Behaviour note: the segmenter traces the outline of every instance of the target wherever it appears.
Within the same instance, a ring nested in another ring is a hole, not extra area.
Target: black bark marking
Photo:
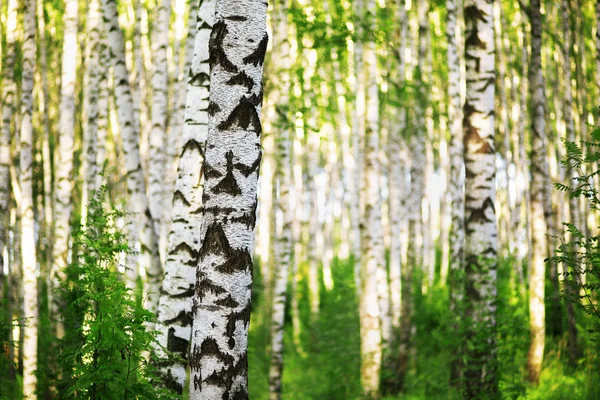
[[[170,298],[179,299],[192,297],[194,293],[194,285],[189,285],[188,289],[187,289],[180,293],[172,295],[169,295]],[[161,294],[165,292],[163,290],[161,287]]]
[[[216,305],[225,306],[225,307],[234,308],[239,306],[239,303],[233,299],[231,295],[228,295],[226,298],[222,299],[219,300],[215,302]]]
[[[204,382],[220,386],[225,388],[222,398],[224,400],[231,400],[248,399],[245,386],[236,388],[234,393],[230,394],[235,379],[239,377],[247,374],[248,364],[247,354],[244,354],[237,363],[224,366],[220,371],[215,370],[211,375],[204,379]]]
[[[174,249],[169,252],[169,255],[172,255],[184,252],[188,253],[191,258],[197,260],[200,255],[200,252],[193,249],[191,246],[184,242],[180,242]]]
[[[249,301],[246,306],[239,312],[232,312],[228,317],[228,321],[226,327],[226,335],[229,337],[228,344],[231,350],[235,345],[235,341],[234,337],[236,324],[237,321],[242,321],[247,329],[250,319],[251,305]]]
[[[254,82],[253,79],[244,72],[243,71],[239,73],[230,78],[226,83],[228,85],[239,85],[244,86],[247,88],[248,94],[254,86]]]
[[[223,42],[225,37],[228,32],[226,24],[224,21],[218,21],[213,27],[209,41],[209,61],[211,70],[218,65],[226,71],[233,73],[237,73],[238,69],[227,57],[223,48]]]
[[[249,213],[245,213],[241,216],[237,217],[232,217],[230,220],[231,223],[241,223],[245,225],[247,229],[252,229],[255,227],[256,221],[256,216],[255,212],[251,212]]]
[[[245,97],[241,97],[239,104],[234,109],[226,120],[220,123],[217,128],[222,131],[230,130],[231,128],[236,126],[243,130],[247,130],[250,125],[252,126],[252,130],[256,132],[258,137],[262,131],[260,120],[256,108],[256,95],[249,98]]]
[[[213,293],[215,295],[219,295],[227,291],[220,286],[215,284],[208,279],[204,278],[198,282],[196,289],[198,296],[199,300],[202,301],[206,293],[209,292]]]
[[[190,69],[188,84],[192,86],[202,86],[208,84],[210,81],[210,77],[207,73],[203,72],[193,73]]]
[[[233,364],[234,360],[233,356],[230,355],[221,351],[216,340],[210,337],[205,338],[200,346],[200,358],[211,356],[215,357],[220,361],[227,365]]]
[[[187,359],[188,348],[189,344],[189,340],[181,338],[175,335],[175,328],[171,327],[168,332],[167,346],[167,350],[171,352],[176,353],[183,357],[185,359]]]
[[[495,220],[487,217],[485,212],[488,207],[491,207],[492,211],[493,211],[492,216],[495,215],[495,208],[492,201],[488,196],[484,201],[480,208],[472,209],[468,218],[466,222],[467,226],[472,223],[489,223]]]
[[[208,106],[207,109],[209,116],[213,116],[220,111],[221,111],[221,109],[218,105],[218,104],[212,101],[210,101]]]
[[[247,21],[247,18],[242,16],[228,16],[230,17],[225,17],[225,19],[232,21]]]
[[[245,64],[253,64],[255,67],[259,65],[263,65],[268,43],[268,35],[265,33],[259,44],[254,52],[247,56],[242,59]]]
[[[201,143],[194,139],[189,139],[185,144],[180,155],[180,158],[184,154],[189,150],[191,150],[196,149],[199,153],[203,155],[204,153],[204,147]]]
[[[184,195],[180,190],[176,190],[174,193],[173,198],[173,204],[176,200],[180,200],[186,207],[190,207],[191,205],[191,203],[186,199]]]
[[[471,123],[471,116],[476,113],[482,113],[476,109],[469,103],[465,101],[464,110],[463,126],[464,132],[464,144],[466,150],[472,145],[479,146],[474,150],[468,152],[472,154],[490,154],[494,153],[493,145],[488,140],[484,140],[479,134],[479,129],[475,127]]]
[[[215,193],[224,193],[229,194],[233,196],[241,195],[242,192],[234,176],[233,171],[233,159],[234,155],[232,151],[226,152],[227,165],[227,172],[225,176],[212,190]]]
[[[231,274],[240,271],[247,271],[252,269],[252,257],[247,249],[243,249],[237,250],[231,249],[229,253],[226,256],[226,261],[214,268],[219,272],[227,274]]]
[[[215,222],[209,226],[205,235],[202,247],[200,251],[200,256],[203,258],[210,253],[218,255],[222,255],[226,256],[228,254],[232,251],[228,240],[224,232],[223,228],[221,224]]]
[[[206,179],[213,179],[220,178],[223,174],[217,170],[210,164],[205,161],[203,166],[204,168],[204,175]]]
[[[246,177],[247,177],[254,172],[258,173],[261,162],[262,157],[262,153],[259,153],[259,155],[253,164],[250,166],[244,165],[246,164],[237,163],[234,165],[236,169]]]

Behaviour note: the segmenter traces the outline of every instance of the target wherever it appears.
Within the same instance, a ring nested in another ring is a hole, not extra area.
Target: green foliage
[[[16,320],[12,320],[7,306],[8,302],[0,298],[0,400],[7,400],[20,397],[18,393],[20,387],[13,379],[17,366],[12,357],[13,351],[18,348],[19,342],[11,337],[11,332],[16,327],[23,327],[23,324]]]
[[[589,316],[586,320],[588,332],[592,341],[600,341],[600,312],[596,300],[600,286],[600,233],[596,232],[587,236],[584,228],[565,221],[564,225],[567,239],[560,238],[561,244],[556,252],[556,256],[551,259],[552,262],[564,264],[563,282],[566,288],[560,292],[566,300],[571,302]],[[591,213],[597,213],[600,209],[600,193],[594,183],[594,179],[600,172],[597,162],[600,158],[600,128],[596,128],[591,135],[591,141],[583,141],[579,144],[565,140],[566,155],[562,161],[563,166],[574,173],[573,184],[555,183],[555,188],[568,194],[570,198],[584,198]]]
[[[153,314],[143,308],[141,299],[133,294],[119,278],[119,274],[115,270],[121,256],[129,250],[125,237],[116,227],[116,220],[124,217],[124,213],[115,207],[103,208],[107,197],[107,191],[104,185],[91,198],[88,209],[87,225],[79,229],[74,235],[74,248],[78,251],[67,271],[68,278],[63,293],[69,308],[65,323],[67,331],[61,347],[62,351],[58,359],[62,370],[65,389],[60,394],[67,398],[88,399],[164,399],[177,398],[174,394],[155,385],[151,380],[155,370],[152,363],[154,347],[158,345],[153,332],[147,330],[154,318]]]

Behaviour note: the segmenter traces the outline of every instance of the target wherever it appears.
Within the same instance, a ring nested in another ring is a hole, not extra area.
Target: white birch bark
[[[194,54],[190,70],[186,72],[187,82],[186,110],[183,137],[183,145],[180,151],[179,164],[173,198],[172,222],[165,268],[165,273],[158,308],[156,329],[159,333],[158,340],[161,346],[181,357],[183,361],[170,361],[162,363],[160,371],[164,384],[181,395],[185,387],[187,360],[192,329],[192,300],[196,275],[196,267],[200,246],[198,238],[200,234],[203,180],[202,173],[206,140],[208,133],[208,119],[209,81],[210,75],[208,48],[209,38],[214,19],[215,0],[200,0],[190,13],[194,15],[191,33],[188,38],[194,45],[191,50]]]
[[[390,301],[392,334],[390,342],[393,347],[398,344],[401,320],[402,260],[402,200],[404,196],[404,187],[403,164],[407,161],[400,157],[403,145],[403,137],[406,126],[406,108],[402,107],[397,110],[397,115],[394,127],[388,138],[389,180],[389,191],[388,206],[391,235],[389,260],[390,290]],[[403,87],[406,82],[405,76],[406,66],[405,48],[406,44],[407,16],[404,0],[396,0],[396,19],[399,25],[398,33],[397,54],[398,68],[394,76],[398,87]]]
[[[360,219],[361,211],[362,173],[361,168],[363,157],[362,139],[365,131],[365,88],[366,84],[364,80],[363,67],[363,34],[362,20],[359,20],[355,27],[357,40],[353,43],[354,49],[354,56],[353,60],[355,83],[354,87],[355,97],[355,103],[352,112],[352,151],[354,162],[354,167],[352,172],[352,176],[357,186],[355,192],[351,194],[351,208],[350,212],[353,248],[352,252],[354,260],[355,268],[354,272],[357,291],[360,298],[361,284],[360,279],[361,253],[362,249],[361,242]],[[356,0],[354,3],[354,10],[356,15],[361,15],[363,7],[364,0]]]
[[[540,0],[532,0],[530,10],[531,36],[531,54],[529,70],[530,93],[532,105],[531,156],[531,187],[530,196],[532,240],[529,294],[530,328],[531,340],[528,356],[527,368],[529,380],[534,383],[538,383],[542,365],[545,345],[545,273],[546,265],[544,261],[548,253],[548,245],[546,234],[549,228],[545,215],[546,187],[549,183],[547,144],[545,121],[545,109],[546,105],[544,77],[542,73],[541,56],[541,46],[542,26],[540,6]]]
[[[26,0],[24,10],[24,33],[22,51],[21,121],[20,138],[20,160],[19,183],[21,194],[20,208],[21,222],[21,257],[23,272],[23,316],[26,322],[23,339],[20,346],[23,356],[23,396],[27,399],[34,399],[38,397],[34,393],[38,381],[34,373],[37,368],[38,315],[38,301],[37,268],[33,195],[33,123],[32,119],[34,78],[36,59],[36,23],[35,19],[36,9],[36,0]]]
[[[6,243],[6,235],[8,228],[8,206],[10,195],[10,169],[11,161],[10,156],[11,134],[11,125],[16,106],[17,89],[14,75],[15,55],[15,51],[8,51],[4,57],[2,87],[2,123],[0,133],[0,271],[4,271],[4,247]],[[9,0],[8,4],[6,28],[6,43],[8,49],[15,49],[17,34],[17,20],[18,0]]]
[[[261,0],[217,0],[215,20],[209,43],[211,71],[211,85],[208,110],[209,125],[204,168],[205,179],[199,260],[193,306],[192,348],[190,358],[190,399],[248,399],[248,360],[247,351],[252,279],[252,255],[256,217],[258,177],[261,155],[260,140],[261,130],[260,115],[262,99],[262,82],[263,62],[267,46],[266,19],[267,4]]]
[[[152,126],[149,139],[148,190],[148,202],[153,221],[154,231],[158,234],[162,231],[163,215],[168,196],[166,192],[170,189],[165,183],[165,171],[169,166],[166,148],[167,144],[168,89],[168,76],[167,49],[169,45],[169,26],[171,10],[171,0],[161,0],[156,10],[156,18],[152,33],[152,58],[153,62],[152,79]],[[167,249],[159,247],[159,254],[162,264],[164,264]]]
[[[493,3],[483,0],[465,0],[464,14],[465,22],[466,100],[463,110],[464,116],[463,123],[466,179],[465,184],[465,255],[467,344],[464,371],[466,397],[471,398],[493,395],[499,390],[496,367],[496,342],[495,335],[496,321],[497,231],[495,209],[495,160],[494,137],[495,50],[493,16]]]
[[[389,318],[384,318],[383,313],[389,310],[389,291],[384,298],[384,290],[388,290],[387,281],[387,274],[385,269],[380,186],[379,141],[379,114],[377,75],[377,61],[374,41],[371,40],[364,44],[363,53],[365,81],[366,85],[365,98],[366,110],[364,168],[365,211],[362,217],[361,232],[363,249],[361,253],[361,289],[359,302],[361,329],[361,383],[364,396],[368,398],[378,398],[382,353],[382,332],[389,331],[390,327],[383,324],[389,322]],[[367,0],[361,13],[367,27],[373,30],[376,16],[376,4],[374,0]]]
[[[291,50],[288,35],[288,23],[287,19],[289,4],[288,0],[275,1],[272,21],[274,33],[273,56],[277,61],[273,76],[275,80],[273,97],[278,98],[276,106],[277,121],[275,125],[277,130],[276,165],[275,175],[279,183],[279,196],[275,198],[276,211],[282,216],[282,228],[275,241],[274,281],[271,329],[271,356],[269,372],[269,400],[281,400],[282,385],[284,338],[284,322],[288,277],[290,267],[292,246],[292,211],[290,207],[290,191],[292,187],[291,148],[292,120],[289,107],[289,94],[291,87],[289,68],[291,64]]]
[[[102,0],[105,27],[108,33],[108,40],[113,67],[115,96],[117,106],[118,120],[123,147],[127,180],[127,187],[129,194],[128,205],[131,213],[129,230],[130,240],[133,249],[138,250],[139,254],[133,254],[128,257],[126,269],[126,282],[131,289],[135,287],[139,269],[143,269],[146,276],[144,287],[144,293],[147,300],[147,307],[152,311],[156,310],[162,274],[158,250],[157,236],[153,228],[151,213],[148,206],[143,173],[140,162],[139,143],[139,124],[134,120],[133,104],[129,82],[129,75],[126,67],[124,41],[123,34],[119,26],[115,0]]]
[[[98,143],[99,94],[100,90],[100,80],[101,37],[103,29],[99,0],[91,0],[88,7],[87,14],[86,37],[85,57],[86,69],[84,81],[84,103],[83,142],[82,173],[83,177],[82,202],[82,220],[85,225],[88,200],[97,187],[97,176],[100,172],[96,163],[97,151],[98,146],[104,146],[104,142]]]
[[[70,219],[72,208],[71,195],[73,191],[73,166],[75,131],[75,92],[78,45],[77,41],[78,19],[78,0],[66,0],[65,5],[65,11],[63,16],[64,32],[62,55],[59,129],[58,148],[58,157],[55,169],[55,187],[53,203],[54,218],[54,228],[52,254],[51,279],[52,284],[51,311],[53,316],[59,318],[56,327],[56,336],[61,339],[64,334],[64,328],[60,316],[64,306],[57,295],[61,283],[66,279],[65,272],[68,262],[70,227]]]
[[[458,9],[462,4],[463,0],[446,0],[447,17],[446,34],[448,41],[447,53],[448,67],[448,117],[451,140],[450,145],[450,172],[449,187],[451,202],[451,212],[452,222],[450,236],[450,267],[451,279],[449,287],[450,293],[450,309],[455,318],[454,322],[456,327],[460,324],[460,316],[459,307],[463,299],[464,291],[464,242],[465,238],[464,225],[464,185],[465,181],[462,115],[462,104],[460,86],[463,81],[460,68],[460,61],[457,41]],[[460,356],[455,356],[451,366],[451,382],[456,383],[460,380]]]

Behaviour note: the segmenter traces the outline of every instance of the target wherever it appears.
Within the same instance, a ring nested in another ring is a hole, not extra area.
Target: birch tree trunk
[[[61,283],[66,279],[65,270],[68,263],[70,228],[70,219],[72,208],[71,195],[73,191],[73,165],[75,130],[75,91],[77,58],[78,0],[66,0],[63,18],[64,28],[64,37],[62,53],[59,132],[58,157],[55,170],[54,213],[54,228],[52,252],[51,283],[51,314],[58,319],[55,329],[57,338],[62,338],[64,334],[64,328],[61,314],[65,306],[58,295]]]
[[[195,26],[187,40],[195,43],[193,50],[194,54],[191,68],[188,74],[185,118],[182,147],[173,197],[172,223],[165,269],[165,273],[158,308],[156,330],[159,331],[158,340],[160,345],[181,357],[182,361],[176,361],[161,365],[160,373],[166,386],[181,394],[185,386],[187,361],[192,329],[192,298],[194,291],[197,259],[201,246],[198,240],[202,218],[202,195],[203,183],[202,172],[206,140],[208,133],[208,113],[210,82],[210,73],[208,47],[210,33],[214,20],[215,0],[199,0],[197,12],[193,10]]]
[[[385,270],[382,222],[380,189],[379,185],[380,179],[379,151],[378,88],[376,79],[377,75],[377,62],[374,40],[368,40],[363,49],[364,70],[366,86],[366,112],[364,166],[364,180],[365,208],[361,225],[362,243],[363,247],[361,261],[361,288],[359,301],[361,328],[361,381],[364,397],[369,398],[379,398],[379,388],[382,352],[381,344],[382,340],[382,297],[379,290],[383,284],[382,280],[388,280]],[[364,22],[370,29],[374,28],[376,13],[376,4],[374,0],[367,0],[363,12]],[[389,291],[387,299],[389,311]],[[381,273],[383,268],[383,277]]]
[[[139,269],[143,269],[147,278],[144,287],[144,293],[147,297],[148,308],[152,311],[156,310],[159,294],[162,273],[158,251],[158,239],[153,227],[151,214],[148,206],[143,173],[140,162],[139,143],[139,123],[134,119],[133,104],[129,82],[129,75],[126,67],[124,41],[123,34],[118,24],[118,18],[115,0],[102,0],[105,27],[108,33],[108,40],[110,47],[110,53],[113,64],[114,84],[119,126],[122,139],[129,196],[128,205],[131,213],[129,231],[133,249],[139,250],[139,255],[129,255],[126,268],[126,280],[129,288],[135,288]]]
[[[401,321],[402,259],[402,224],[404,215],[402,211],[402,203],[404,195],[405,181],[403,164],[407,161],[400,157],[404,146],[403,137],[406,126],[406,108],[402,107],[397,112],[397,120],[393,130],[388,137],[389,179],[389,195],[388,206],[391,234],[389,263],[390,285],[390,298],[392,334],[390,341],[391,346],[398,344],[398,338]],[[407,22],[407,17],[404,0],[397,0],[396,18],[399,23],[399,41],[396,50],[398,61],[398,70],[396,75],[396,82],[399,87],[403,87],[405,83],[406,60],[405,55]]]
[[[569,22],[570,8],[568,0],[561,0],[563,42],[563,52],[564,68],[563,73],[565,86],[563,100],[563,115],[565,126],[566,140],[572,142],[576,142],[576,136],[572,111],[573,93],[572,87],[571,60],[570,54],[571,50],[571,31]],[[572,303],[568,301],[567,306],[568,344],[569,352],[572,361],[576,360],[579,356],[576,322]],[[581,218],[578,198],[569,198],[569,209],[570,223],[582,230]],[[575,180],[577,173],[572,168],[568,168],[567,175],[572,185],[577,185]],[[558,276],[553,279],[554,288],[557,294],[559,293]],[[561,309],[557,306],[556,311],[560,313]],[[559,313],[558,319],[559,323],[562,319]]]
[[[23,293],[24,301],[23,316],[26,322],[24,329],[24,337],[20,347],[23,355],[23,396],[27,399],[34,399],[38,397],[34,394],[38,380],[34,374],[37,367],[38,315],[38,294],[35,228],[33,204],[33,131],[32,117],[33,111],[33,94],[36,57],[36,23],[35,19],[36,7],[36,0],[26,0],[24,10],[24,33],[22,51],[21,121],[20,140],[20,160],[19,183],[21,194],[20,208],[21,222],[21,256],[23,272]]]
[[[103,28],[99,0],[91,0],[87,11],[86,42],[85,54],[86,68],[84,85],[85,89],[84,106],[83,147],[84,154],[82,162],[83,177],[82,212],[83,219],[85,220],[87,203],[92,192],[97,189],[96,178],[100,172],[96,160],[97,154],[96,150],[98,146],[104,146],[104,142],[98,143],[98,121],[100,112],[99,95],[101,83],[100,78],[100,60],[102,53],[102,36]]]
[[[6,243],[6,235],[8,228],[8,207],[10,195],[10,171],[11,159],[10,155],[11,137],[11,125],[16,106],[17,89],[14,74],[15,58],[16,52],[11,50],[4,57],[2,87],[2,124],[0,134],[0,271],[4,271],[4,247]],[[6,42],[8,50],[15,48],[17,34],[17,24],[18,0],[9,0],[8,5],[6,29]]]
[[[495,206],[494,94],[495,73],[493,3],[486,0],[467,0],[465,4],[464,13],[465,23],[466,97],[463,123],[466,179],[465,184],[465,249],[467,346],[464,369],[466,398],[479,398],[484,395],[495,396],[498,391],[496,344],[496,320],[497,232]]]
[[[528,355],[527,367],[529,380],[535,384],[539,381],[544,354],[545,336],[545,262],[548,252],[548,245],[546,235],[549,227],[545,215],[545,204],[546,186],[549,182],[546,142],[545,113],[546,103],[544,78],[542,73],[541,56],[541,43],[542,27],[540,4],[540,0],[532,0],[530,10],[531,36],[531,54],[529,70],[530,93],[532,106],[531,155],[531,206],[532,242],[529,293],[530,326],[531,342]]]
[[[404,391],[405,379],[408,370],[412,325],[413,302],[412,298],[413,274],[415,268],[422,265],[422,233],[423,229],[422,218],[422,204],[425,191],[425,157],[426,153],[425,144],[426,133],[425,106],[422,102],[424,87],[421,79],[418,94],[417,105],[415,105],[413,131],[411,132],[410,143],[411,162],[410,169],[410,193],[408,203],[408,236],[407,263],[402,275],[402,296],[403,300],[402,304],[400,340],[398,359],[398,391]],[[420,79],[423,69],[424,60],[419,57],[419,64],[414,73],[416,79]],[[427,14],[428,2],[426,1],[418,4],[418,12]],[[419,47],[422,48],[422,32],[419,28]],[[422,16],[418,19],[423,23],[427,23],[427,19]]]
[[[291,260],[292,232],[293,215],[290,206],[290,190],[292,186],[291,165],[292,118],[289,107],[289,94],[291,85],[289,68],[291,64],[291,49],[288,37],[288,23],[287,18],[289,6],[289,0],[279,0],[274,3],[273,15],[274,43],[273,47],[277,62],[277,69],[272,72],[275,79],[275,98],[279,99],[276,105],[277,122],[275,127],[280,133],[276,145],[277,154],[275,175],[279,182],[279,196],[275,198],[276,209],[282,217],[282,229],[275,243],[274,284],[271,329],[271,356],[269,374],[269,399],[274,400],[281,400],[282,384],[284,337],[284,322],[288,275]]]
[[[448,40],[447,57],[449,70],[448,81],[448,115],[451,140],[450,145],[450,171],[449,188],[451,200],[451,214],[452,222],[450,236],[450,261],[451,281],[449,286],[450,290],[450,310],[455,319],[454,323],[455,329],[459,326],[461,318],[460,306],[464,295],[464,243],[465,239],[464,224],[464,186],[465,182],[464,163],[463,129],[462,122],[462,104],[460,86],[463,80],[461,75],[459,54],[457,40],[457,31],[458,9],[462,6],[463,0],[446,0],[447,17],[446,34]],[[452,384],[458,384],[461,374],[460,356],[456,355],[453,360],[451,366],[451,380]]]
[[[215,20],[209,43],[211,71],[211,86],[208,109],[209,127],[204,169],[205,184],[203,196],[204,206],[201,229],[201,244],[193,306],[193,327],[191,356],[190,399],[220,399],[228,400],[248,398],[247,376],[248,372],[247,344],[252,282],[252,254],[256,216],[258,176],[261,156],[260,146],[263,61],[267,47],[266,18],[267,4],[260,0],[217,0]]]
[[[155,23],[153,28],[152,47],[152,58],[153,62],[152,79],[152,127],[149,140],[148,189],[148,202],[153,221],[154,231],[158,234],[162,231],[163,213],[167,209],[164,205],[167,201],[167,188],[165,184],[165,168],[170,167],[167,163],[167,154],[166,150],[167,142],[168,88],[168,76],[167,49],[169,45],[169,26],[171,10],[171,0],[160,0],[157,10]],[[158,247],[161,264],[164,263],[166,249]]]

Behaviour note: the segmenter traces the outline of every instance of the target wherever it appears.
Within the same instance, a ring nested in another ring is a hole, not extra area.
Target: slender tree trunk
[[[290,207],[290,190],[292,186],[291,151],[292,118],[289,108],[289,94],[291,87],[289,67],[291,59],[290,54],[291,50],[288,38],[288,23],[287,19],[289,4],[288,0],[275,1],[273,13],[274,47],[278,68],[274,73],[275,83],[278,101],[276,105],[277,122],[275,126],[279,133],[276,151],[276,167],[275,174],[279,183],[279,196],[275,198],[275,205],[282,218],[282,228],[276,239],[275,248],[274,284],[271,329],[271,356],[269,374],[269,399],[274,400],[281,400],[282,386],[284,335],[284,322],[288,275],[291,260],[292,232],[292,211]]]
[[[84,85],[85,90],[84,99],[83,148],[84,154],[82,158],[82,174],[84,178],[83,182],[82,199],[82,218],[85,222],[86,209],[89,197],[96,188],[96,176],[100,171],[97,170],[96,159],[96,149],[98,145],[97,139],[99,106],[98,101],[100,86],[99,77],[99,70],[101,53],[100,48],[101,44],[102,24],[100,9],[100,5],[98,0],[91,0],[87,12],[86,37],[85,59],[86,67]]]
[[[185,73],[188,78],[184,132],[176,182],[173,197],[172,224],[166,261],[164,278],[158,307],[156,328],[159,332],[158,339],[160,345],[179,356],[182,360],[161,365],[160,372],[165,385],[180,394],[183,392],[186,378],[186,368],[192,329],[192,298],[194,291],[197,259],[201,246],[198,240],[202,218],[202,193],[203,185],[202,170],[204,163],[205,144],[208,133],[208,113],[210,82],[210,73],[208,51],[208,40],[214,20],[215,0],[200,0],[197,8],[192,6],[190,21],[192,23],[188,40],[196,44],[191,48],[194,54],[190,71]]]
[[[572,142],[576,142],[576,137],[572,109],[573,94],[572,88],[571,59],[570,55],[571,49],[571,39],[569,18],[570,8],[568,0],[562,0],[561,5],[561,13],[563,37],[563,56],[564,64],[563,69],[565,89],[563,99],[563,115],[565,126],[566,140]],[[567,304],[568,345],[570,356],[572,361],[576,360],[579,355],[579,351],[577,341],[577,330],[574,312],[572,304]],[[570,198],[569,204],[570,223],[582,230],[581,218],[578,198]],[[571,183],[576,185],[575,179],[577,175],[573,169],[569,168],[566,173]],[[558,283],[559,277],[555,276],[553,282],[556,295],[558,295],[559,287]],[[563,319],[555,317],[559,323]],[[556,308],[560,313],[560,307]]]
[[[9,0],[6,29],[6,40],[7,48],[12,49],[4,56],[2,87],[2,124],[0,134],[0,271],[4,271],[4,248],[8,231],[8,210],[10,194],[10,172],[11,158],[10,154],[11,138],[11,125],[15,111],[17,102],[17,89],[14,74],[15,59],[16,51],[11,51],[15,48],[17,33],[17,22],[18,0]],[[0,280],[0,284],[4,283]]]
[[[211,71],[211,86],[208,110],[209,114],[209,126],[204,169],[205,184],[203,196],[204,208],[202,218],[199,260],[193,306],[193,327],[191,356],[190,399],[248,399],[247,375],[248,371],[247,344],[252,282],[252,254],[256,216],[258,177],[261,155],[260,145],[263,62],[267,46],[266,19],[267,3],[257,0],[240,1],[232,0],[217,0],[215,20],[209,43]]]
[[[397,112],[396,122],[388,137],[389,179],[389,187],[388,210],[391,234],[389,262],[390,288],[390,298],[392,334],[390,340],[390,347],[392,352],[396,351],[396,347],[399,342],[399,332],[401,324],[402,258],[402,225],[405,215],[402,204],[405,193],[405,172],[404,165],[407,161],[400,156],[405,146],[403,136],[406,129],[406,108],[402,107]],[[399,22],[398,36],[399,40],[396,50],[398,65],[397,73],[393,75],[398,86],[402,87],[405,83],[406,60],[405,56],[407,21],[407,16],[404,1],[398,0],[396,6],[396,18]],[[395,378],[385,382],[387,392],[395,393]]]
[[[366,86],[366,122],[365,129],[364,174],[365,208],[361,223],[362,244],[360,305],[361,337],[361,381],[364,397],[369,398],[379,398],[379,391],[382,350],[382,330],[389,330],[390,326],[383,326],[383,312],[389,311],[389,291],[386,298],[382,293],[388,290],[387,281],[387,274],[385,269],[380,186],[379,143],[379,110],[377,76],[377,61],[374,40],[368,40],[363,47],[364,70]],[[375,0],[367,0],[362,13],[367,31],[375,28],[376,8]],[[387,300],[387,305],[383,304]]]
[[[55,318],[59,318],[55,327],[57,337],[62,338],[64,334],[64,327],[60,316],[65,306],[58,295],[61,283],[66,279],[65,272],[68,262],[70,227],[70,219],[72,208],[71,194],[74,186],[73,177],[73,167],[75,128],[75,95],[76,73],[78,46],[77,42],[78,14],[78,0],[68,0],[65,4],[65,11],[63,16],[64,30],[64,37],[62,53],[59,132],[58,155],[55,172],[54,213],[54,232],[53,236],[51,278],[52,285],[51,292],[51,313]]]
[[[171,10],[171,0],[160,0],[156,14],[156,21],[153,27],[152,48],[153,69],[152,74],[152,126],[149,141],[148,188],[148,202],[153,221],[154,230],[157,234],[162,231],[163,215],[168,196],[165,181],[165,169],[171,165],[167,163],[167,154],[166,150],[167,142],[168,92],[168,74],[167,51],[169,44],[169,26]],[[166,249],[158,247],[160,259],[164,264]]]
[[[527,367],[529,380],[534,383],[538,383],[543,361],[545,340],[545,306],[544,302],[545,292],[545,259],[548,253],[548,245],[546,235],[549,228],[545,215],[545,204],[546,186],[549,182],[546,142],[545,115],[546,104],[544,80],[542,73],[541,56],[541,45],[542,25],[540,9],[540,0],[532,0],[530,13],[531,31],[531,56],[529,70],[530,93],[532,106],[532,128],[531,132],[532,142],[531,169],[532,167],[531,197],[532,243],[529,292],[529,301],[531,344],[529,349]]]
[[[355,81],[354,91],[356,100],[353,108],[352,123],[352,148],[354,163],[354,168],[352,172],[352,177],[357,185],[355,193],[351,193],[351,209],[350,213],[353,244],[354,271],[357,293],[359,297],[362,285],[360,281],[361,277],[361,273],[360,269],[362,248],[361,243],[360,218],[361,212],[362,175],[363,145],[363,135],[365,131],[365,91],[366,83],[364,79],[363,68],[363,38],[364,34],[362,24],[363,22],[361,18],[356,25],[356,40],[354,44],[354,57],[353,61]],[[362,15],[363,3],[366,0],[356,0],[354,3],[354,11],[356,15]]]
[[[447,16],[446,35],[448,39],[447,56],[449,69],[448,84],[448,115],[451,140],[450,145],[450,184],[449,188],[451,200],[451,211],[452,225],[450,235],[450,301],[450,309],[454,319],[455,332],[460,325],[461,317],[461,306],[464,295],[464,244],[465,239],[464,224],[464,186],[465,182],[464,163],[463,129],[462,122],[462,102],[460,88],[463,81],[460,68],[460,62],[457,39],[458,12],[463,2],[462,0],[450,0],[446,1]],[[461,364],[460,351],[457,351],[451,365],[451,382],[455,385],[459,385],[461,374]]]
[[[138,140],[139,136],[139,123],[134,119],[133,106],[129,78],[125,61],[125,51],[123,34],[118,24],[118,17],[115,0],[102,0],[104,15],[104,21],[108,35],[108,39],[113,67],[115,94],[126,169],[127,185],[129,196],[128,204],[131,213],[129,230],[130,234],[130,242],[134,250],[139,250],[139,254],[129,256],[126,268],[126,280],[129,288],[135,288],[138,275],[138,270],[143,268],[147,278],[144,287],[144,292],[147,298],[147,302],[149,310],[156,310],[162,277],[162,273],[158,251],[157,235],[153,228],[152,220],[145,189],[143,172],[141,166]]]
[[[466,86],[466,99],[463,111],[463,123],[466,179],[465,184],[465,250],[467,343],[464,370],[466,398],[473,399],[483,396],[496,396],[498,392],[496,333],[496,307],[497,233],[495,205],[494,92],[495,73],[493,3],[483,0],[470,0],[465,3],[464,13],[466,26],[465,36]]]
[[[38,291],[34,212],[33,207],[33,127],[32,123],[34,78],[36,59],[36,22],[35,18],[36,10],[36,0],[26,0],[24,10],[24,34],[22,50],[21,124],[20,137],[20,160],[19,183],[21,194],[20,208],[21,220],[21,257],[23,269],[23,282],[24,304],[23,316],[26,322],[24,329],[24,335],[21,345],[23,357],[23,394],[25,398],[34,399],[37,382],[34,372],[37,368],[38,314]]]

